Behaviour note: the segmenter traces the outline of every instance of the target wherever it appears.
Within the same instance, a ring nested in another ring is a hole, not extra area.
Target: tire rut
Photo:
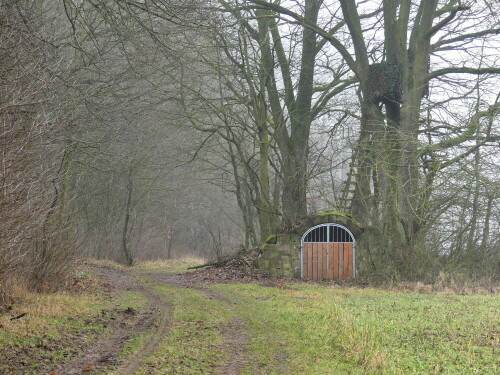
[[[240,373],[245,363],[250,360],[249,351],[247,347],[249,339],[248,334],[244,333],[245,323],[237,315],[233,315],[226,324],[219,327],[221,335],[223,339],[223,345],[228,357],[228,361],[218,366],[214,369],[216,373],[223,375],[236,375]],[[183,279],[182,275],[154,274],[149,274],[148,276],[158,281],[173,287],[193,289],[202,292],[205,298],[216,300],[227,304],[230,311],[235,311],[234,305],[236,304],[221,293],[214,291],[195,283]]]
[[[115,374],[120,375],[131,375],[141,366],[154,351],[161,342],[161,341],[168,332],[170,323],[169,318],[171,305],[167,305],[168,308],[157,306],[161,304],[157,302],[154,305],[158,312],[158,321],[155,325],[154,335],[150,340],[132,355],[132,357],[125,362],[114,371]],[[158,298],[154,295],[150,293],[146,293],[151,300],[154,301],[158,301]]]
[[[58,368],[55,372],[56,374],[73,375],[87,374],[91,371],[104,371],[124,375],[132,375],[153,352],[169,329],[170,304],[162,303],[159,298],[124,272],[113,268],[105,267],[96,267],[95,272],[109,284],[117,290],[124,291],[137,291],[143,294],[148,300],[147,307],[135,309],[130,308],[120,311],[115,311],[109,335],[88,344],[80,354]],[[118,354],[129,339],[151,328],[155,326],[153,337],[133,354],[130,358],[125,361],[117,359]]]
[[[224,345],[229,358],[228,362],[217,367],[216,370],[220,375],[237,375],[249,359],[247,345],[249,336],[243,332],[245,324],[239,317],[234,316],[229,320],[228,324],[221,329],[221,333],[224,339]]]

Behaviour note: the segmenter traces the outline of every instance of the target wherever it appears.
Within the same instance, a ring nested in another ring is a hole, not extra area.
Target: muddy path
[[[115,268],[96,266],[93,271],[104,280],[115,292],[128,291],[140,292],[148,301],[143,308],[128,308],[113,311],[107,333],[101,338],[88,344],[77,356],[55,370],[54,374],[67,375],[87,374],[93,372],[115,373],[122,375],[133,374],[137,369],[154,350],[161,340],[168,332],[170,311],[171,307],[152,293],[145,286],[138,282],[126,272]],[[153,331],[151,337],[141,348],[125,358],[119,355],[127,341],[136,336],[149,330]]]
[[[130,272],[115,268],[95,265],[92,270],[116,293],[127,291],[139,292],[146,298],[147,302],[144,307],[115,310],[110,317],[107,333],[99,339],[88,344],[72,359],[55,369],[53,373],[60,375],[70,375],[91,374],[95,372],[118,375],[132,375],[144,364],[162,342],[168,336],[173,307],[169,303],[152,292],[149,285],[167,285],[172,287],[192,289],[200,292],[204,298],[215,300],[234,314],[226,324],[220,326],[219,330],[223,341],[222,346],[226,354],[227,360],[217,365],[213,370],[215,374],[234,375],[239,374],[250,358],[247,346],[249,338],[245,331],[245,322],[238,317],[234,308],[235,303],[222,294],[212,290],[207,285],[187,279],[182,275],[177,275],[162,273],[141,273],[140,277],[143,282],[138,282]],[[132,353],[126,355],[120,354],[125,344],[132,338],[147,332],[148,336],[143,345]]]

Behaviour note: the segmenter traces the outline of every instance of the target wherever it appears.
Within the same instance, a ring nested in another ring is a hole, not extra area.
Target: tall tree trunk
[[[353,214],[365,224],[381,225],[381,230],[389,241],[393,254],[398,264],[405,268],[420,247],[423,236],[423,219],[419,213],[420,201],[422,197],[418,147],[419,118],[422,98],[427,84],[427,72],[433,15],[437,5],[437,0],[422,2],[407,47],[407,36],[410,1],[403,1],[398,8],[392,1],[385,0],[383,5],[385,34],[386,62],[398,65],[402,72],[400,98],[392,100],[371,97],[374,88],[370,87],[370,69],[359,17],[354,0],[341,0],[341,7],[353,40],[356,59],[353,69],[357,74],[363,96],[360,140],[356,154],[359,172],[358,185],[354,195]],[[380,214],[382,221],[377,222]],[[399,7],[399,18],[396,12]],[[386,110],[382,113],[382,105]]]
[[[288,101],[286,100],[290,118],[290,135],[286,142],[278,142],[282,153],[283,195],[282,199],[284,220],[288,225],[300,220],[307,215],[307,206],[306,195],[308,179],[309,136],[312,119],[311,106],[313,93],[315,61],[317,53],[317,37],[315,32],[304,26],[302,34],[302,51],[300,73],[295,101],[292,92],[288,93]],[[304,18],[315,25],[317,21],[321,1],[315,0],[305,0]],[[282,70],[289,74],[288,66],[281,66]],[[284,61],[279,64],[284,65]],[[291,90],[291,86],[287,90]]]
[[[271,214],[270,193],[269,170],[269,133],[267,125],[267,121],[261,118],[262,122],[258,129],[260,146],[259,149],[259,177],[260,187],[259,206],[257,207],[259,216],[260,228],[260,238],[263,242],[271,233]],[[265,109],[261,111],[264,118],[266,113]]]
[[[470,221],[470,223],[466,249],[469,256],[476,250],[476,240],[478,221],[480,213],[480,192],[481,182],[480,167],[481,159],[480,150],[478,147],[474,154],[474,163],[473,167],[474,179],[474,183]],[[479,137],[480,133],[480,127],[478,126],[477,132],[477,136]],[[477,137],[476,141],[476,145],[480,144]]]
[[[122,233],[122,250],[125,257],[126,265],[131,267],[133,264],[133,257],[131,251],[129,247],[129,226],[131,211],[133,187],[132,172],[132,168],[130,168],[127,177],[127,189],[126,193],[127,193],[125,209],[125,215]]]
[[[483,251],[487,250],[489,244],[490,224],[492,212],[494,197],[493,195],[492,195],[488,197],[486,209],[483,229],[482,236],[481,244],[481,248]]]

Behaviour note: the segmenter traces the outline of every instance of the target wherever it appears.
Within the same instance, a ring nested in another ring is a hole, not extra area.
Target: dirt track
[[[95,269],[96,273],[103,278],[106,283],[110,285],[117,291],[136,291],[141,293],[149,300],[145,308],[138,309],[128,308],[124,310],[115,312],[110,318],[112,322],[107,336],[89,344],[75,357],[68,362],[56,369],[55,374],[73,375],[97,371],[110,372],[116,369],[116,373],[125,375],[133,373],[142,363],[145,358],[153,351],[161,337],[168,332],[169,306],[161,302],[146,288],[124,272],[119,270],[107,267],[100,267]],[[135,335],[154,327],[153,337],[140,350],[125,361],[118,360],[117,355],[127,341]]]
[[[124,291],[140,292],[148,301],[145,307],[115,311],[110,318],[109,333],[104,337],[87,345],[71,360],[55,369],[54,373],[60,375],[90,374],[94,372],[119,375],[132,375],[148,358],[168,334],[172,306],[151,292],[145,284],[137,282],[128,272],[113,268],[96,266],[95,271],[115,292]],[[228,363],[222,363],[214,369],[216,373],[225,374],[238,374],[247,359],[246,343],[248,338],[243,331],[244,323],[235,315],[226,326],[219,327],[229,359]],[[222,295],[191,281],[186,279],[181,275],[172,275],[155,273],[141,276],[152,281],[166,284],[179,288],[190,288],[200,291],[207,299],[214,299],[226,305],[228,309],[232,309],[232,303]],[[152,331],[145,343],[125,360],[118,355],[129,339],[148,330]]]

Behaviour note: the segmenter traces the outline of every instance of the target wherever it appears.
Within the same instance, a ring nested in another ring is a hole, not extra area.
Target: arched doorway
[[[307,230],[302,237],[301,244],[301,277],[306,280],[320,281],[321,280],[346,280],[355,277],[355,239],[352,233],[343,225],[332,223],[325,223],[313,227]]]

